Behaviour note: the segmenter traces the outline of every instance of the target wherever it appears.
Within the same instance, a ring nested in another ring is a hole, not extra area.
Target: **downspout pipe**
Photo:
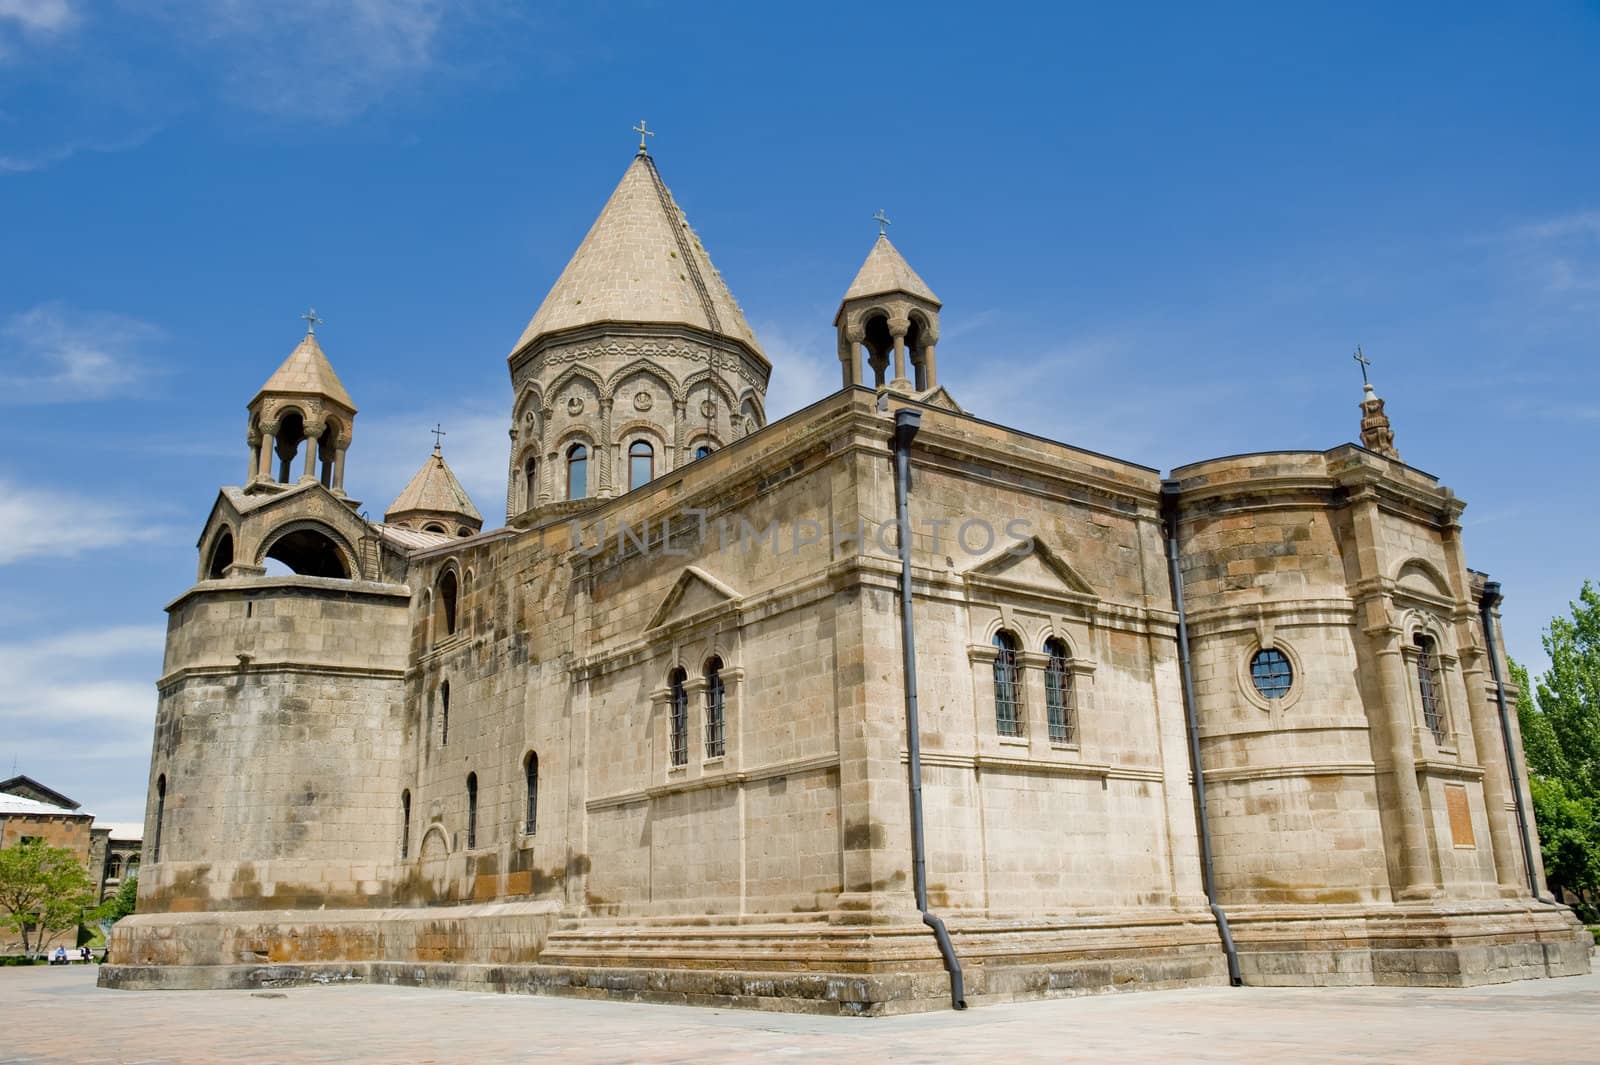
[[[1190,643],[1179,554],[1178,508],[1179,484],[1175,479],[1162,482],[1162,505],[1165,524],[1169,574],[1177,615],[1181,683],[1201,858],[1203,888],[1225,952],[1231,986],[1241,986],[1243,982],[1236,947],[1226,913],[1217,901],[1214,880],[1212,845],[1207,809],[1207,798],[1200,750],[1197,714],[1194,700]]]
[[[950,981],[952,1009],[966,1009],[962,968],[947,929],[941,918],[930,911],[928,902],[921,776],[920,737],[918,711],[912,593],[910,524],[908,519],[909,457],[911,443],[919,431],[921,415],[917,410],[902,409],[895,411],[894,449],[897,525],[901,570],[900,589],[903,665],[915,900],[923,922],[933,931]]]
[[[1554,902],[1540,895],[1527,811],[1525,807],[1516,751],[1513,741],[1504,682],[1500,665],[1499,639],[1493,613],[1503,598],[1499,581],[1487,581],[1479,601],[1480,617],[1496,693],[1496,699],[1509,780],[1512,789],[1526,874],[1532,897],[1540,902]]]

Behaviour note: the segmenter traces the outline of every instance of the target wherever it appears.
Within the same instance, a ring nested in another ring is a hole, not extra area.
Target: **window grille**
[[[1023,732],[1021,680],[1017,661],[1018,643],[1012,633],[1002,630],[995,635],[993,642],[997,650],[994,666],[994,677],[996,724],[998,735],[1009,737],[1021,737]]]
[[[722,758],[725,753],[725,688],[721,673],[724,665],[719,657],[713,657],[707,664],[705,673],[706,685],[706,758]]]
[[[537,825],[538,769],[538,755],[534,752],[530,752],[525,761],[526,803],[524,832],[529,835],[535,834]]]
[[[1293,681],[1292,665],[1280,649],[1260,649],[1253,655],[1250,665],[1252,683],[1263,699],[1274,700],[1284,698],[1291,689]]]
[[[1056,744],[1071,744],[1077,741],[1077,725],[1073,676],[1066,647],[1060,640],[1053,639],[1046,641],[1045,650],[1048,656],[1045,679],[1049,741]]]
[[[1441,694],[1440,671],[1435,640],[1428,636],[1420,633],[1413,638],[1418,654],[1417,661],[1418,679],[1424,722],[1433,735],[1437,743],[1444,744],[1447,739]]]
[[[400,852],[400,856],[403,860],[408,857],[411,810],[411,797],[408,790],[402,792],[402,832]]]
[[[671,724],[670,731],[671,765],[675,767],[687,765],[687,694],[685,688],[686,674],[683,669],[673,670],[670,678]]]

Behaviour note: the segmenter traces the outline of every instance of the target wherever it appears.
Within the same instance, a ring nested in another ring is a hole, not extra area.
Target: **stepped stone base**
[[[874,925],[811,919],[788,922],[691,919],[572,919],[534,904],[494,904],[433,909],[139,915],[117,924],[100,986],[131,989],[234,989],[356,982],[869,1016],[948,1008],[951,990],[930,931],[908,922]],[[1588,935],[1565,908],[1494,901],[1480,906],[1274,908],[1233,914],[1233,927],[1246,984],[1458,986],[1588,972]],[[970,1004],[1131,990],[1226,984],[1226,961],[1209,914],[1137,912],[1051,920],[949,918]]]

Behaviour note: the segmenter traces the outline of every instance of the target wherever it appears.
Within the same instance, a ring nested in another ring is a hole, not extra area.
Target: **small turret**
[[[418,530],[460,536],[471,536],[482,529],[483,520],[467,493],[443,458],[440,446],[436,440],[433,452],[384,514],[384,522]]]
[[[249,403],[248,443],[252,451],[246,491],[275,491],[294,483],[318,481],[342,498],[345,454],[351,442],[353,422],[357,409],[316,339],[314,327],[320,320],[312,309],[305,317],[310,325],[305,336]],[[306,448],[299,478],[293,475],[302,442]]]
[[[880,234],[842,300],[835,322],[838,332],[838,348],[845,386],[865,384],[860,355],[862,348],[873,375],[872,387],[922,394],[938,388],[935,355],[941,302],[888,239],[885,228],[890,222],[881,211],[874,217],[880,224]],[[891,353],[893,357],[893,379],[886,379]]]
[[[1386,414],[1384,402],[1376,393],[1367,376],[1367,367],[1371,364],[1359,347],[1354,357],[1361,364],[1364,384],[1364,394],[1360,406],[1362,413],[1360,436],[1362,446],[1375,453],[1399,462],[1400,456],[1394,445],[1394,436],[1389,418]]]

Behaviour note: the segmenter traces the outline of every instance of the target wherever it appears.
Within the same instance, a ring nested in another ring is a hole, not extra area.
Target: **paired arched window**
[[[705,747],[707,759],[724,757],[726,745],[725,724],[725,688],[722,676],[723,663],[720,657],[713,656],[705,665],[705,681],[706,728]]]
[[[402,791],[402,829],[400,845],[400,856],[403,860],[408,857],[411,814],[411,797],[408,789]]]
[[[152,843],[152,861],[160,862],[164,819],[164,812],[166,792],[166,782],[164,773],[158,777],[156,784],[156,796],[157,800],[154,836]]]
[[[476,773],[469,773],[466,783],[468,805],[466,839],[466,846],[469,850],[477,846],[478,788]]]
[[[642,487],[654,478],[654,459],[655,455],[653,446],[647,441],[639,440],[629,446],[629,486],[630,490]]]
[[[587,498],[587,479],[588,449],[582,444],[574,444],[567,450],[567,499],[572,500]]]
[[[679,668],[672,671],[669,677],[670,723],[670,761],[672,766],[682,766],[687,764],[687,694],[685,686],[687,678],[685,670]]]
[[[1047,656],[1045,675],[1045,688],[1049,742],[1057,744],[1073,744],[1077,738],[1077,724],[1074,686],[1068,649],[1061,639],[1052,638],[1045,641],[1044,650]]]
[[[996,649],[993,671],[996,724],[998,734],[1007,737],[1019,737],[1023,735],[1023,705],[1018,656],[1020,645],[1014,634],[1003,629],[994,634],[993,644]]]
[[[1417,667],[1419,691],[1425,726],[1432,732],[1437,743],[1444,744],[1448,737],[1442,697],[1441,673],[1436,642],[1432,636],[1418,632],[1413,639],[1417,651]]]
[[[450,685],[447,679],[441,683],[439,688],[440,708],[440,743],[441,747],[448,745],[450,702]]]
[[[535,834],[537,825],[538,771],[538,757],[536,752],[530,751],[524,759],[524,770],[526,790],[526,803],[524,825],[524,832],[529,835]]]

